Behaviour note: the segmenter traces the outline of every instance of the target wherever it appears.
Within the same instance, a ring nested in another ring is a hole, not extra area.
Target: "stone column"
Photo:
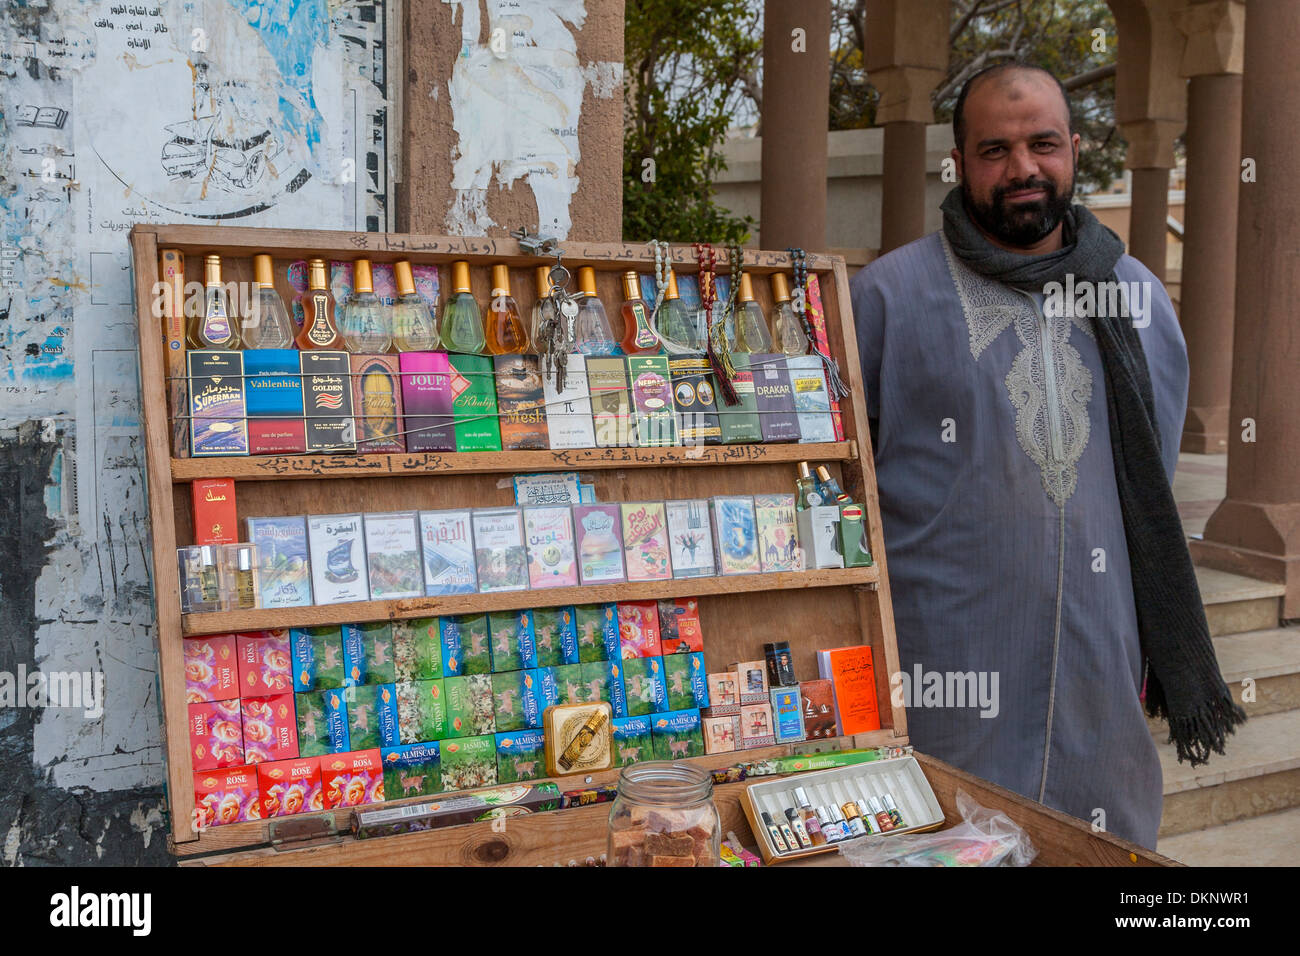
[[[1232,332],[1235,289],[1238,192],[1240,182],[1241,82],[1245,5],[1234,0],[1212,0],[1192,4],[1179,19],[1179,27],[1187,37],[1182,73],[1188,80],[1187,169],[1180,320],[1187,345],[1190,367],[1188,410],[1181,442],[1182,452],[1226,453],[1232,365]]]
[[[826,248],[827,140],[829,105],[830,0],[805,0],[796,4],[783,0],[766,0],[764,8],[764,60],[760,203],[760,244],[764,249],[782,249],[795,246],[811,251]]]
[[[881,229],[881,254],[921,237],[925,232],[926,190],[926,125],[934,121],[930,95],[946,72],[948,52],[949,0],[867,0],[867,16],[865,61],[870,81],[880,95],[874,121],[884,127]]]
[[[1244,46],[1242,156],[1252,164],[1254,179],[1240,185],[1235,313],[1229,434],[1227,496],[1208,522],[1203,541],[1191,543],[1197,563],[1286,584],[1282,617],[1300,618],[1300,374],[1300,337],[1297,333],[1297,305],[1300,294],[1300,186],[1295,174],[1300,147],[1300,59],[1293,52],[1300,39],[1300,4],[1290,0],[1254,0],[1248,5]]]

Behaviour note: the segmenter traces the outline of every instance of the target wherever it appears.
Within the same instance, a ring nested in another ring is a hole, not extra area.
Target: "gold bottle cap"
[[[774,273],[771,277],[771,286],[774,299],[779,302],[790,301],[791,296],[787,277],[782,273]]]
[[[751,277],[749,273],[742,273],[740,279],[739,300],[745,302],[754,301],[754,296]]]
[[[538,300],[549,294],[551,288],[550,273],[550,267],[544,266],[538,266],[535,270],[536,287]]]
[[[595,274],[593,268],[585,266],[578,269],[578,278],[579,288],[582,294],[594,297],[597,295]]]
[[[829,481],[831,477],[828,468],[823,465],[817,467],[816,470],[818,475],[822,481]]]
[[[807,478],[811,477],[808,461],[802,461],[798,463],[798,473],[800,478]]]
[[[680,298],[677,286],[677,282],[674,270],[669,267],[668,272],[667,288],[665,295],[665,299],[676,299]]]
[[[640,299],[641,295],[639,287],[639,280],[636,271],[628,271],[622,274],[622,280],[624,295],[627,300],[632,301]]]
[[[395,284],[398,294],[402,296],[415,294],[415,289],[411,264],[408,260],[398,260],[394,265]]]
[[[209,286],[221,284],[221,265],[220,256],[215,254],[210,254],[205,257],[205,284]]]
[[[471,291],[469,273],[469,262],[462,260],[453,262],[451,266],[451,282],[453,294],[458,293]]]
[[[353,283],[354,291],[360,293],[373,293],[373,283],[371,265],[368,259],[356,259],[354,263],[354,279]]]
[[[272,257],[268,254],[256,254],[254,258],[254,280],[257,285],[268,288],[273,286],[273,264]]]
[[[320,290],[328,289],[328,285],[326,263],[324,259],[309,259],[309,289]]]
[[[497,264],[492,266],[492,296],[510,296],[510,284],[508,267],[503,264]]]

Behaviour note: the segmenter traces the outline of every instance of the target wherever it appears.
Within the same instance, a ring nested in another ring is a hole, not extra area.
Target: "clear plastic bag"
[[[981,806],[965,791],[958,790],[956,796],[957,808],[963,819],[962,823],[942,831],[855,840],[840,847],[840,852],[852,866],[908,866],[931,867],[974,866],[1027,866],[1037,854],[1027,834],[1004,813]]]

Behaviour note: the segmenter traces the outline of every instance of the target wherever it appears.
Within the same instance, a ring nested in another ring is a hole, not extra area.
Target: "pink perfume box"
[[[299,756],[294,694],[289,694],[261,697],[244,697],[241,703],[245,757],[245,762],[250,764],[291,759]]]
[[[236,634],[240,688],[240,696],[261,696],[292,692],[294,688],[290,647],[290,637],[288,629]]]
[[[192,821],[196,831],[214,826],[262,819],[257,771],[253,766],[239,767],[194,773],[195,803]]]
[[[185,639],[183,643],[186,681],[186,703],[190,704],[229,699],[239,697],[236,640],[234,634]]]
[[[384,802],[383,773],[380,749],[321,756],[321,776],[326,808],[348,807]]]
[[[660,630],[657,605],[654,601],[621,603],[617,605],[621,657],[625,659],[658,657],[662,655]]]
[[[188,704],[189,730],[192,761],[194,770],[212,770],[245,764],[239,698],[229,700]]]
[[[257,765],[258,786],[261,796],[263,818],[292,815],[299,813],[325,810],[319,757],[301,757],[287,760],[262,763]]]

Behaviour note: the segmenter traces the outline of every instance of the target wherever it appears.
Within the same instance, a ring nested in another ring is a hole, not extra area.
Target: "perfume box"
[[[291,653],[295,692],[343,687],[345,670],[342,629],[339,625],[313,628],[295,628],[290,630]]]
[[[527,507],[523,509],[524,530],[527,549],[527,562],[530,588],[537,589],[570,586],[577,586],[578,580],[572,513],[569,505]]]
[[[798,686],[800,694],[806,740],[830,739],[839,735],[832,680],[828,679],[802,681]]]
[[[860,504],[849,502],[840,505],[839,536],[845,568],[866,567],[873,563],[866,534],[864,508]]]
[[[658,601],[661,653],[666,657],[670,655],[703,652],[702,628],[700,624],[697,598],[678,598],[674,599],[662,599]]]
[[[196,770],[211,770],[223,767],[244,765],[243,733],[239,698],[227,700],[188,704],[188,719],[191,754],[193,765]]]
[[[454,398],[451,382],[451,366],[446,352],[404,352],[399,354],[399,362],[406,448],[410,452],[456,451],[453,408]]]
[[[367,750],[384,746],[396,746],[401,742],[399,736],[399,708],[396,685],[389,683],[347,687],[343,691],[346,704],[350,747],[355,750]]]
[[[651,600],[643,602],[625,602],[617,605],[619,632],[620,656],[625,659],[655,657],[661,656],[662,650],[657,604]]]
[[[360,626],[355,624],[346,624],[341,627],[342,632],[344,656],[344,676],[343,685],[347,687],[361,685],[368,682],[367,663],[365,648],[365,635]]]
[[[439,618],[443,673],[447,677],[490,673],[491,667],[488,618],[486,614],[447,616]]]
[[[620,658],[617,613],[615,604],[599,605],[578,605],[575,609],[575,620],[579,658],[580,663],[598,662]]]
[[[543,383],[549,444],[551,449],[590,448],[595,446],[593,412],[586,366],[586,356],[580,353],[566,355],[564,389],[556,388],[556,376],[543,374]]]
[[[705,753],[710,754],[726,753],[735,751],[739,736],[739,715],[725,716],[701,716],[701,722]]]
[[[473,674],[465,676],[444,678],[443,685],[447,707],[446,737],[469,737],[496,733],[492,677],[488,674]]]
[[[812,327],[814,344],[825,354],[831,355],[818,275],[810,273],[807,278],[807,312],[810,326]],[[830,403],[833,426],[836,442],[845,440],[839,397],[831,394]]]
[[[273,420],[254,420],[247,423],[251,455],[300,455],[306,453],[306,428],[304,419],[275,419]]]
[[[777,743],[799,742],[805,739],[805,731],[802,716],[802,703],[798,686],[790,687],[770,687],[770,702],[774,734]]]
[[[581,503],[581,485],[578,472],[558,472],[556,473],[522,474],[514,476],[512,483],[516,506],[569,505],[577,505]]]
[[[362,514],[309,515],[307,519],[308,539],[311,553],[312,589],[315,603],[319,605],[369,600],[369,588],[365,573],[366,559]]]
[[[831,414],[830,397],[824,368],[820,355],[787,356],[786,363],[790,379],[792,394],[802,442],[833,442],[837,440]]]
[[[785,356],[778,354],[755,354],[750,357],[753,376],[756,402],[761,424],[763,443],[797,442],[801,437],[789,375],[785,362]]]
[[[538,355],[499,355],[494,357],[495,367],[497,400],[500,416],[502,450],[548,449],[547,419],[543,386]]]
[[[623,659],[622,672],[627,715],[634,716],[658,713],[667,710],[667,691],[664,679],[662,658],[658,657]]]
[[[355,355],[351,356],[353,403],[356,414],[356,430],[357,450],[361,453],[400,453],[406,450],[402,429],[403,415],[399,361],[399,355]]]
[[[266,819],[324,810],[324,801],[320,770],[320,757],[301,757],[258,764],[256,770],[259,791],[261,797],[262,817]]]
[[[743,749],[748,749],[775,745],[775,739],[770,702],[757,703],[759,704],[742,705],[739,717],[741,734],[740,745]]]
[[[679,710],[679,711],[656,713],[651,716],[652,745],[655,759],[669,761],[701,756],[705,753],[700,714],[698,710]]]
[[[194,774],[195,804],[192,818],[195,829],[201,830],[209,827],[262,819],[261,799],[259,790],[257,768],[248,766],[202,771]]]
[[[709,361],[705,353],[677,355],[669,359],[671,383],[681,445],[715,445],[722,443],[722,433],[716,401],[716,391]]]
[[[558,704],[579,704],[587,702],[582,681],[582,670],[580,664],[565,664],[550,668],[557,686],[559,695]]]
[[[577,544],[578,569],[582,585],[620,582],[625,580],[620,506],[615,504],[574,505],[573,513]]]
[[[726,575],[757,573],[761,568],[757,542],[757,530],[753,499],[747,496],[718,496],[710,499],[710,511],[713,525],[715,549],[721,574]]]
[[[305,438],[303,388],[299,350],[287,349],[244,350],[244,377],[250,448],[252,454],[305,453]]]
[[[260,607],[267,609],[306,606],[313,603],[306,522],[304,516],[246,518],[247,539],[258,548]]]
[[[709,507],[706,499],[690,499],[665,502],[670,558],[675,578],[712,576],[717,574]]]
[[[491,668],[493,673],[516,671],[537,668],[538,664],[537,652],[532,610],[493,612],[488,615],[488,625],[491,637]]]
[[[191,457],[219,457],[248,455],[248,444],[243,376],[243,352],[228,350],[194,350],[186,353],[190,398],[191,434]]]
[[[301,756],[315,756],[347,752],[350,748],[349,744],[347,711],[343,688],[295,694],[299,751]]]
[[[278,630],[236,634],[236,644],[241,696],[272,695],[293,691],[293,681],[289,634],[288,630]]]
[[[461,452],[502,450],[492,357],[450,352],[451,383],[456,451]]]
[[[393,620],[392,627],[393,635],[394,681],[401,682],[442,678],[442,658],[439,620],[435,618]]]
[[[471,518],[480,593],[526,590],[529,582],[526,548],[524,542],[522,516],[517,508],[501,509],[474,509]]]
[[[441,739],[447,732],[447,709],[443,679],[427,679],[401,682],[395,684],[398,738],[402,744],[412,744]]]
[[[588,357],[587,362],[588,381],[593,411],[593,419],[595,439],[597,447],[614,447],[635,445],[636,441],[631,427],[629,391],[625,359],[617,357]]]
[[[662,658],[668,702],[668,708],[672,710],[701,709],[709,706],[709,699],[703,653],[698,653],[666,655]]]
[[[411,511],[384,513],[367,513],[364,517],[365,549],[371,600],[391,600],[420,597],[425,594],[422,550],[416,513]]]
[[[560,692],[553,668],[543,667],[525,671],[522,681],[523,692],[522,707],[526,727],[539,730],[543,725],[543,717],[547,708],[560,702]]]
[[[299,756],[296,713],[293,693],[287,693],[271,696],[242,698],[241,703],[244,743],[244,763],[251,764],[295,758]]]
[[[299,353],[304,393],[304,409],[307,453],[325,453],[356,452],[355,412],[351,382],[351,355],[346,351],[310,350]]]
[[[544,732],[539,729],[525,729],[515,732],[503,733],[499,732],[495,735],[496,749],[497,783],[504,784],[537,779],[545,776]]]
[[[525,685],[530,679],[530,671],[519,670],[491,674],[494,725],[496,732],[516,732],[529,727],[529,717],[524,708]]]
[[[183,643],[183,652],[186,681],[186,703],[191,704],[230,699],[240,696],[235,635],[217,635],[185,639]]]
[[[387,800],[431,795],[441,792],[441,775],[440,744],[434,739],[380,750],[384,779],[384,791]]]
[[[370,749],[326,756],[321,759],[322,782],[327,810],[384,802],[383,770],[380,749]]]
[[[607,662],[608,672],[607,691],[614,718],[625,718],[630,716],[627,705],[626,688],[623,678],[623,662],[621,658],[610,658]]]
[[[631,582],[666,580],[672,578],[672,569],[669,556],[669,543],[664,502],[632,502],[621,504],[623,549],[627,580]]]
[[[238,542],[238,528],[236,512],[235,484],[233,479],[227,478],[197,479],[190,483],[194,524],[194,545],[218,545]]]
[[[575,613],[572,607],[535,608],[531,613],[535,639],[537,667],[556,667],[579,663],[578,634]]]
[[[708,715],[713,716],[725,716],[738,715],[740,706],[740,683],[739,674],[734,670],[706,674],[709,697]]]
[[[735,662],[733,669],[739,680],[740,703],[742,706],[769,702],[769,688],[766,662],[760,661]]]
[[[628,356],[627,361],[632,403],[635,415],[636,444],[641,447],[665,447],[679,444],[668,357],[659,355]]]
[[[754,374],[751,368],[751,356],[746,353],[732,352],[731,357],[735,373],[732,382],[738,401],[736,405],[727,405],[719,394],[717,404],[723,441],[728,444],[761,442],[763,438],[755,392]]]
[[[391,622],[382,620],[347,626],[360,633],[361,637],[365,671],[365,684],[393,683],[396,679],[396,666],[394,656],[393,626]]]
[[[453,511],[423,511],[419,513],[420,539],[423,562],[425,595],[432,596],[475,593],[478,588],[470,510]]]
[[[802,570],[804,566],[803,556],[799,547],[795,521],[795,497],[791,494],[755,495],[754,501],[758,539],[758,548],[762,572],[780,572]]]
[[[651,724],[650,715],[630,717],[614,717],[611,722],[611,733],[614,751],[615,765],[621,767],[645,760],[653,759]]]
[[[844,562],[839,539],[840,509],[834,505],[813,506],[796,512],[796,526],[799,540],[803,553],[805,569],[832,568],[844,568]]]
[[[496,746],[495,735],[490,733],[482,736],[445,740],[441,746],[441,781],[443,790],[449,792],[492,786],[497,783]],[[481,814],[490,815],[492,809],[485,807]]]

